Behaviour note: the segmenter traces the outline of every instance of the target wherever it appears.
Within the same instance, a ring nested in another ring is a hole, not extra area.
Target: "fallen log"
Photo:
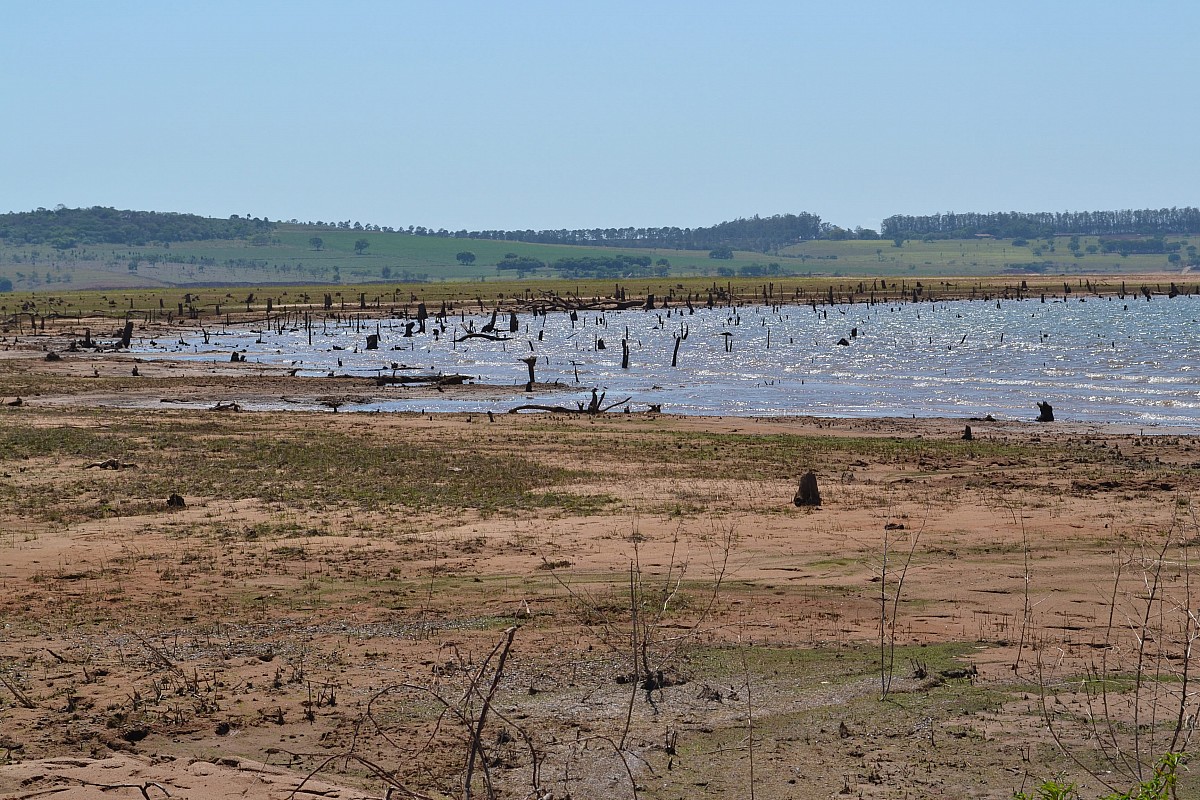
[[[376,386],[397,385],[428,384],[437,385],[462,385],[473,378],[470,376],[459,374],[451,374],[447,375],[410,375],[376,376]]]
[[[470,339],[484,339],[490,341],[510,341],[512,337],[495,334],[477,332],[475,333],[468,333],[454,339],[457,344]]]
[[[580,401],[575,408],[537,404],[525,404],[509,409],[508,413],[518,413],[522,411],[539,411],[552,413],[581,414],[594,415],[604,413],[616,407],[628,404],[632,398],[628,397],[624,399],[607,405],[602,404],[606,394],[602,393],[598,396],[593,388],[591,401],[585,406]]]

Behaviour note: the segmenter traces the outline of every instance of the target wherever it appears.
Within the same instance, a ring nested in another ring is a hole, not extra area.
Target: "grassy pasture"
[[[1158,254],[1121,256],[1116,253],[1101,253],[1100,237],[1079,237],[1079,258],[1068,247],[1070,236],[1055,237],[1052,247],[1045,239],[1031,240],[1025,245],[1017,246],[1009,239],[944,240],[925,242],[919,240],[907,241],[897,249],[890,240],[868,241],[813,241],[785,249],[782,254],[799,261],[815,272],[850,275],[897,275],[932,276],[957,275],[968,276],[993,275],[1009,271],[1014,265],[1050,262],[1044,274],[1126,274],[1150,272],[1179,271],[1181,267],[1169,263],[1166,255]],[[1167,242],[1182,241],[1184,254],[1188,246],[1200,243],[1200,237],[1167,236]],[[1097,252],[1087,253],[1088,246],[1096,246]]]
[[[1162,254],[1121,256],[1099,252],[1098,237],[1081,237],[1078,258],[1068,248],[1069,239],[1035,240],[1018,247],[1010,240],[909,241],[897,249],[891,241],[812,241],[769,254],[737,251],[730,260],[712,260],[705,251],[627,249],[534,244],[506,241],[471,240],[349,230],[317,230],[284,224],[273,233],[268,244],[255,244],[249,240],[187,242],[164,246],[89,246],[62,251],[45,246],[0,245],[0,276],[12,281],[16,290],[33,290],[225,285],[310,284],[346,285],[385,282],[514,282],[518,276],[495,268],[508,252],[537,258],[547,263],[569,256],[609,257],[623,253],[670,261],[670,278],[705,277],[724,279],[718,271],[778,265],[776,279],[787,276],[846,277],[887,276],[930,277],[995,275],[1034,265],[1046,275],[1121,274],[1182,271]],[[463,249],[477,255],[474,265],[461,265],[454,256]],[[546,269],[529,275],[525,281],[542,282],[557,277]],[[1199,243],[1200,237],[1166,237],[1187,247]],[[360,255],[353,250],[357,240],[366,239],[370,246]],[[315,235],[323,240],[322,250],[314,250],[308,242]]]

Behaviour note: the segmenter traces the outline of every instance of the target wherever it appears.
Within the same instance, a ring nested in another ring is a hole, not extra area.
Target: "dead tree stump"
[[[970,425],[966,425],[964,432],[961,438],[966,441],[973,441],[973,435],[972,430]]]
[[[535,356],[532,356],[521,359],[526,365],[528,369],[529,379],[525,390],[527,393],[532,392],[535,381],[535,368],[537,357]]]
[[[366,338],[365,350],[377,350],[379,343],[379,335],[375,334],[369,334]]]
[[[1039,416],[1037,421],[1042,422],[1053,422],[1054,418],[1053,409],[1050,403],[1038,401],[1037,405],[1039,409]]]
[[[130,320],[126,320],[122,333],[119,346],[122,348],[127,348],[130,346],[133,329],[133,322]]]
[[[167,500],[167,506],[170,508],[184,508],[186,505],[184,498],[176,493],[172,493]]]
[[[798,507],[804,507],[806,506],[817,507],[821,506],[821,501],[816,476],[814,472],[810,470],[803,475],[800,480],[798,489],[794,497],[794,504]]]

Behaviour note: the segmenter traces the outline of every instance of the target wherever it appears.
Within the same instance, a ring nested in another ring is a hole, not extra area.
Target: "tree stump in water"
[[[366,343],[365,350],[378,350],[379,336],[376,334],[369,334],[366,338]]]
[[[800,480],[798,489],[794,497],[794,504],[798,507],[810,506],[817,507],[821,506],[821,501],[815,473],[810,470],[803,475]]]
[[[130,346],[133,329],[133,322],[127,319],[123,329],[119,346],[122,348],[127,348]]]
[[[1053,422],[1054,418],[1053,409],[1050,403],[1046,402],[1038,402],[1039,416],[1037,421],[1042,422]]]
[[[525,390],[528,394],[533,391],[533,386],[535,382],[535,368],[537,357],[535,356],[532,356],[521,359],[526,365],[528,369],[529,379]]]

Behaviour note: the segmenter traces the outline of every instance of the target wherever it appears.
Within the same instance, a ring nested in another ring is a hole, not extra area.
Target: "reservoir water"
[[[1051,402],[1058,420],[1200,428],[1200,299],[1183,296],[1145,300],[1089,297],[1055,301],[1023,300],[827,306],[751,306],[663,310],[579,311],[574,322],[565,310],[519,317],[517,332],[509,332],[509,316],[500,314],[497,333],[508,340],[454,339],[484,327],[492,315],[452,314],[437,338],[430,318],[427,333],[404,338],[404,319],[314,321],[311,348],[304,327],[210,328],[208,345],[198,331],[170,344],[136,340],[133,348],[143,356],[229,363],[231,352],[244,352],[247,362],[295,368],[301,376],[463,373],[481,383],[513,388],[463,399],[408,399],[403,387],[381,387],[370,402],[344,410],[389,411],[501,411],[528,402],[571,406],[589,400],[593,386],[608,393],[608,401],[630,397],[633,411],[658,403],[668,413],[748,416],[811,415],[847,417],[884,416],[1034,418],[1037,400]],[[528,356],[535,356],[537,381],[565,385],[566,390],[524,395]],[[670,366],[677,336],[686,332],[675,367]],[[379,350],[365,350],[367,334],[380,335]],[[622,369],[622,342],[629,339],[629,369]]]

